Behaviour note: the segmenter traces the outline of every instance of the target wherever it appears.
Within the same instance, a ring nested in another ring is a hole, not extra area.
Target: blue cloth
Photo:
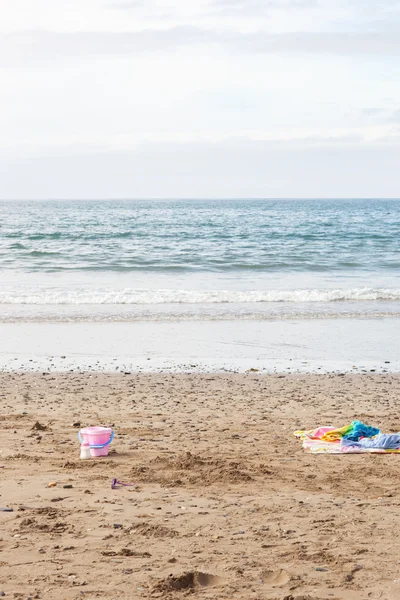
[[[342,439],[345,439],[353,441],[359,441],[360,438],[369,438],[376,435],[380,433],[380,430],[374,427],[365,424],[357,420],[352,422],[352,428],[350,432],[344,435]]]
[[[386,434],[381,433],[371,438],[364,438],[358,441],[351,440],[343,438],[341,441],[341,445],[347,447],[351,446],[363,448],[395,449],[400,448],[400,433],[394,434]]]

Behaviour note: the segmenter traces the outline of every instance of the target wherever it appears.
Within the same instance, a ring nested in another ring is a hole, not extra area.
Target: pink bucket
[[[98,426],[88,427],[82,429],[78,434],[80,443],[87,442],[90,447],[90,453],[92,457],[107,456],[108,454],[109,445],[114,437],[114,431],[110,428]]]

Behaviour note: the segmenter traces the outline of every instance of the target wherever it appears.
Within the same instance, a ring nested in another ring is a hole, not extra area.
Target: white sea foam
[[[347,301],[400,301],[400,288],[376,288],[362,287],[363,288],[309,289],[300,289],[288,290],[276,289],[252,291],[215,290],[211,291],[176,289],[140,289],[126,288],[122,289],[104,288],[94,289],[90,288],[70,289],[62,288],[13,288],[0,290],[0,305],[19,305],[136,305],[159,304],[209,304],[254,303],[321,303]]]

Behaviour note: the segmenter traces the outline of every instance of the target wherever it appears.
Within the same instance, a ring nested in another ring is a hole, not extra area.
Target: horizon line
[[[247,197],[243,196],[221,197],[190,197],[183,196],[157,197],[123,197],[97,198],[93,197],[87,198],[70,198],[66,197],[42,198],[0,198],[0,202],[65,202],[69,201],[74,202],[108,202],[112,201],[121,202],[130,201],[134,202],[139,201],[235,201],[239,200],[254,201],[286,201],[297,200],[320,201],[330,201],[334,200],[339,201],[363,200],[367,201],[380,200],[389,200],[400,201],[400,196],[387,196],[383,197],[379,196],[370,197],[362,196],[337,197],[333,196],[320,197],[316,196],[278,197],[256,196],[251,196]]]

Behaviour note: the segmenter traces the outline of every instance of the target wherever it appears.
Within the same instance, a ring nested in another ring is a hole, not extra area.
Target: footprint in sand
[[[287,584],[290,580],[290,575],[285,571],[281,569],[271,571],[273,570],[266,570],[262,572],[261,576],[261,580],[266,584],[273,586],[282,586]]]
[[[196,571],[190,571],[177,576],[171,575],[166,579],[162,580],[155,585],[155,590],[164,592],[169,591],[193,590],[199,588],[219,585],[223,583],[223,579],[220,577],[212,574]]]

